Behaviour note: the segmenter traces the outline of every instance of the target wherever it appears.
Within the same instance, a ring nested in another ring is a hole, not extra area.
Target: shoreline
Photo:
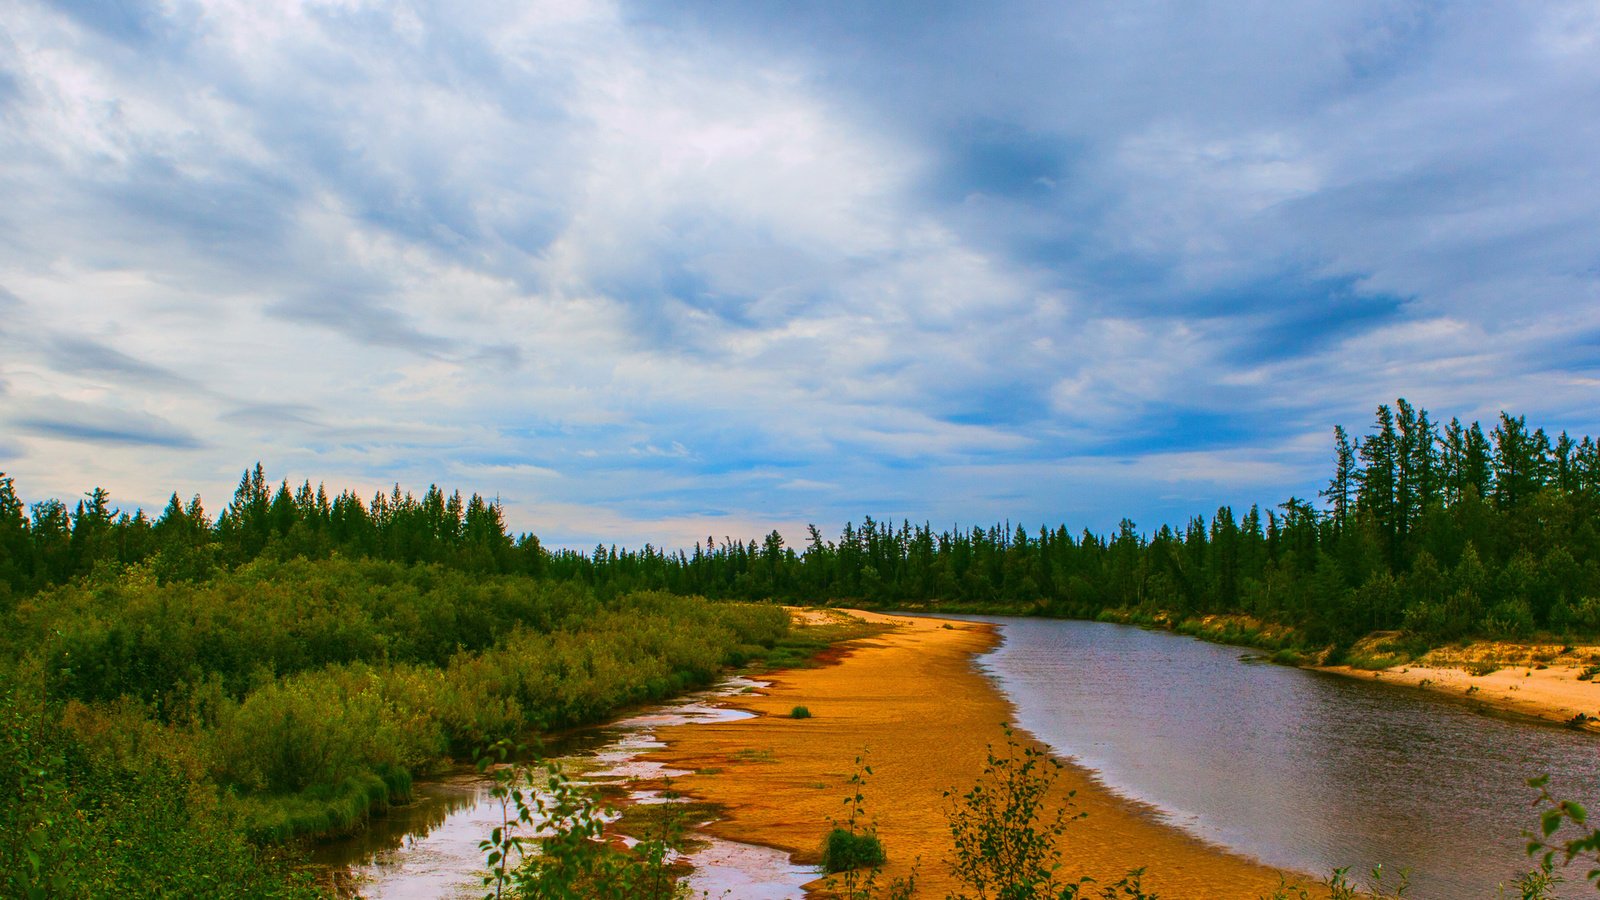
[[[1326,665],[1313,661],[1287,662],[1276,658],[1293,629],[1240,614],[1217,614],[1179,620],[1163,612],[1151,616],[1121,615],[1094,619],[1190,636],[1209,643],[1258,651],[1276,663],[1347,678],[1375,679],[1451,697],[1480,710],[1504,713],[1600,734],[1600,645],[1576,645],[1475,639],[1468,644],[1436,648],[1413,660],[1378,669],[1345,665]],[[1356,644],[1381,654],[1393,632],[1375,632]],[[1004,611],[987,614],[1028,617],[1026,612]],[[909,610],[906,615],[940,615],[936,612]],[[1586,669],[1592,674],[1588,680],[1579,680]],[[948,610],[955,614],[966,614],[966,610]]]
[[[1379,680],[1414,689],[1446,695],[1479,708],[1505,712],[1586,731],[1600,732],[1600,675],[1581,681],[1579,676],[1600,662],[1600,647],[1579,647],[1564,653],[1554,645],[1518,645],[1475,643],[1469,647],[1435,650],[1417,660],[1377,670],[1340,666],[1305,666],[1311,670],[1346,677]]]
[[[999,641],[993,625],[852,611],[860,619],[894,625],[889,632],[840,644],[819,667],[777,671],[761,677],[772,684],[765,691],[734,697],[729,704],[756,714],[751,720],[662,728],[657,737],[669,745],[648,758],[693,773],[674,779],[674,790],[721,806],[725,816],[702,830],[716,836],[788,851],[796,862],[816,862],[831,818],[843,819],[856,757],[866,750],[865,806],[889,855],[879,885],[910,874],[917,859],[917,896],[940,897],[958,888],[943,863],[951,842],[943,792],[968,790],[981,772],[988,746],[1005,747],[1001,723],[1016,720],[1011,703],[973,661]],[[1060,806],[1073,793],[1071,810],[1088,816],[1069,825],[1062,841],[1064,879],[1087,875],[1105,885],[1134,868],[1146,867],[1145,888],[1165,896],[1223,900],[1272,894],[1282,876],[1313,886],[1315,878],[1279,870],[1207,842],[1162,821],[1155,809],[1111,792],[1092,771],[1064,759],[1050,802]],[[1020,729],[1014,733],[1025,746],[1049,749]],[[812,718],[790,718],[795,706],[807,706]],[[813,894],[824,886],[821,878],[807,886]]]

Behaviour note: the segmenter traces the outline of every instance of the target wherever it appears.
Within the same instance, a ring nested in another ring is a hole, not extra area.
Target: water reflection
[[[374,900],[422,900],[426,898],[481,897],[482,854],[478,844],[502,821],[500,804],[489,795],[490,782],[474,770],[466,769],[417,785],[414,802],[394,809],[352,837],[322,846],[313,856],[322,865],[352,868],[362,896]],[[739,677],[724,680],[717,688],[607,725],[570,734],[545,747],[543,753],[560,763],[581,766],[584,782],[626,792],[631,802],[670,802],[657,791],[625,791],[626,784],[688,774],[639,757],[665,745],[656,739],[654,729],[669,725],[747,719],[753,714],[719,705],[718,700],[766,685]],[[695,869],[690,881],[696,895],[772,900],[804,896],[800,886],[818,876],[814,868],[793,865],[781,851],[713,838],[686,858]]]
[[[1281,867],[1326,874],[1335,866],[1411,868],[1417,898],[1497,897],[1499,885],[1529,867],[1519,835],[1535,821],[1526,777],[1550,771],[1556,791],[1578,799],[1594,800],[1599,745],[1594,736],[1513,718],[1484,715],[1463,703],[1411,689],[1270,665],[1241,665],[1239,650],[1165,633],[1103,623],[974,617],[1003,623],[1004,644],[980,661],[1017,704],[1019,724],[1100,775],[1111,788],[1160,808],[1170,820],[1206,838]],[[1581,885],[1568,884],[1564,896],[1585,896]]]

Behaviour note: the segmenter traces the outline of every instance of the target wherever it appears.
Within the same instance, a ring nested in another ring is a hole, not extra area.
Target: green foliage
[[[916,879],[916,865],[908,877],[894,879],[885,887],[878,884],[879,871],[888,858],[876,831],[876,823],[867,815],[865,803],[865,785],[873,770],[865,761],[864,751],[855,758],[855,767],[848,782],[851,792],[844,801],[847,811],[845,819],[830,819],[831,827],[824,839],[822,867],[830,875],[826,883],[830,891],[844,900],[904,900],[914,893]]]
[[[1267,510],[1219,507],[1213,515],[1143,533],[1127,519],[1112,534],[1072,533],[1063,525],[1031,531],[1009,523],[936,532],[930,526],[863,519],[828,541],[814,525],[799,550],[774,531],[762,540],[711,539],[682,552],[597,546],[591,553],[546,550],[535,535],[506,533],[499,505],[430,487],[420,498],[396,488],[368,499],[311,486],[271,485],[259,463],[244,472],[232,500],[213,521],[196,497],[185,506],[175,495],[157,521],[115,510],[105,492],[95,488],[73,507],[52,499],[25,508],[9,479],[0,473],[0,607],[23,606],[33,593],[75,580],[88,583],[132,565],[161,583],[202,583],[234,567],[337,557],[468,575],[519,574],[583,588],[583,598],[605,600],[644,590],[748,600],[838,598],[860,603],[1093,617],[1110,608],[1168,612],[1174,621],[1232,612],[1292,627],[1310,644],[1344,646],[1365,633],[1402,628],[1434,643],[1472,635],[1519,638],[1545,631],[1600,635],[1600,443],[1548,434],[1505,412],[1487,433],[1478,423],[1434,423],[1427,411],[1402,400],[1378,408],[1367,435],[1336,428],[1325,510],[1297,497]],[[399,585],[393,647],[361,642],[371,629],[337,615],[238,641],[225,668],[228,688],[237,694],[257,663],[281,675],[296,667],[388,657],[437,665],[457,649],[492,645],[506,613]],[[60,648],[95,658],[81,667],[62,659],[74,696],[152,695],[187,675],[183,651],[166,656],[144,639],[142,618],[123,628],[86,629]]]
[[[1528,428],[1524,419],[1503,413],[1487,432],[1478,424],[1437,424],[1403,400],[1379,410],[1367,435],[1336,431],[1326,513],[1295,497],[1273,509],[1230,510],[1142,533],[1130,520],[1109,534],[1004,525],[939,532],[907,522],[846,523],[836,542],[812,527],[802,550],[773,532],[762,541],[709,538],[691,552],[599,547],[589,554],[546,550],[535,536],[508,534],[498,504],[430,487],[420,498],[395,488],[370,498],[269,481],[258,462],[218,517],[174,495],[158,519],[119,510],[104,490],[26,505],[0,472],[0,656],[43,697],[32,719],[57,737],[12,746],[63,755],[19,784],[17,797],[58,804],[43,830],[25,822],[8,841],[65,840],[116,814],[82,786],[89,777],[172,799],[161,778],[185,785],[185,820],[263,840],[351,827],[449,755],[536,729],[563,728],[706,682],[723,666],[799,664],[851,625],[788,633],[784,612],[769,605],[714,605],[695,598],[818,598],[1110,618],[1191,628],[1206,637],[1261,645],[1287,661],[1332,646],[1354,662],[1378,663],[1385,653],[1352,650],[1361,634],[1405,628],[1395,645],[1409,655],[1454,638],[1600,635],[1600,444]],[[10,858],[6,870],[47,877],[47,861],[77,857],[50,844]]]
[[[828,833],[824,841],[822,865],[825,872],[836,873],[859,868],[877,866],[887,861],[880,839],[872,832],[856,832],[840,827],[834,827]]]
[[[601,599],[581,584],[548,582],[523,575],[473,575],[439,566],[342,559],[280,561],[264,557],[200,583],[166,581],[146,563],[38,592],[5,612],[0,644],[11,664],[32,674],[58,703],[40,714],[100,748],[131,773],[177,771],[232,819],[226,828],[261,843],[345,831],[409,794],[412,779],[487,741],[596,721],[619,709],[706,684],[720,671],[766,653],[787,631],[787,614],[777,607],[723,604],[651,591]]]
[[[1113,884],[1091,889],[1093,879],[1063,880],[1061,842],[1069,823],[1085,817],[1086,813],[1067,815],[1073,792],[1068,793],[1069,804],[1052,809],[1049,799],[1062,764],[1037,747],[1023,744],[1008,725],[1002,724],[1007,741],[1004,755],[997,755],[991,745],[982,771],[975,785],[964,793],[946,790],[947,816],[953,841],[950,869],[967,891],[953,896],[955,900],[1070,900],[1087,897],[1156,899],[1144,891],[1142,885],[1143,868],[1132,871]]]
[[[311,898],[324,895],[309,879],[274,856],[249,845],[211,793],[180,770],[158,762],[135,769],[101,749],[84,744],[58,722],[33,687],[0,670],[0,795],[8,798],[0,807],[0,895],[22,898],[63,897],[164,896]]]
[[[796,706],[791,710],[790,717],[794,719],[807,719],[812,717],[812,713],[805,705]]]
[[[1538,791],[1537,803],[1542,807],[1537,832],[1528,832],[1526,849],[1529,855],[1538,858],[1541,873],[1552,874],[1558,859],[1562,869],[1576,863],[1585,868],[1584,877],[1600,891],[1600,829],[1591,824],[1585,806],[1575,801],[1558,799],[1549,792],[1549,776],[1531,778],[1528,785]]]
[[[864,753],[855,758],[855,768],[849,780],[851,793],[843,800],[848,812],[843,820],[833,820],[831,829],[825,839],[822,864],[825,872],[832,873],[843,872],[865,866],[875,868],[887,860],[882,846],[876,835],[875,824],[869,821],[865,812],[865,784],[873,769],[865,763]]]
[[[1553,861],[1543,858],[1534,869],[1521,875],[1512,885],[1513,895],[1521,900],[1556,900],[1556,890],[1565,880],[1554,871]],[[1505,894],[1504,886],[1501,893]]]
[[[593,790],[583,787],[548,762],[530,767],[515,763],[523,749],[501,741],[477,757],[477,768],[494,779],[490,794],[500,805],[503,820],[479,846],[485,861],[485,900],[515,897],[530,900],[593,900],[624,897],[642,900],[675,900],[689,895],[671,864],[673,850],[681,844],[683,829],[681,816],[661,816],[657,832],[647,835],[630,849],[621,849],[607,842],[607,822],[615,813],[605,808]]]
[[[1065,887],[1058,880],[1061,852],[1058,845],[1069,821],[1083,817],[1082,812],[1068,819],[1066,805],[1050,812],[1046,802],[1062,764],[1037,748],[1023,745],[1008,725],[1003,725],[1006,737],[1005,755],[997,755],[991,746],[979,780],[967,792],[946,791],[947,815],[953,841],[952,872],[973,894],[960,893],[959,898],[1019,900],[1057,897]]]
[[[1409,888],[1409,872],[1401,870],[1396,884],[1389,886],[1383,867],[1380,865],[1373,868],[1364,883],[1359,886],[1348,878],[1348,867],[1337,869],[1324,885],[1328,888],[1330,900],[1364,900],[1369,897],[1373,900],[1403,900]]]
[[[1264,896],[1261,900],[1310,900],[1325,897],[1329,900],[1404,900],[1409,890],[1409,873],[1402,871],[1393,885],[1389,884],[1383,868],[1380,864],[1371,870],[1364,883],[1358,884],[1350,879],[1348,867],[1335,869],[1328,879],[1320,883],[1323,890],[1315,894],[1299,884],[1292,884],[1280,875],[1280,885],[1269,895]]]

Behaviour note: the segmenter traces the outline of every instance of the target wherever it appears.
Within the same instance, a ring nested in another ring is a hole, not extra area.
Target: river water
[[[1276,866],[1325,876],[1335,867],[1350,866],[1354,875],[1382,862],[1386,873],[1409,867],[1416,900],[1463,900],[1500,897],[1499,886],[1529,868],[1521,834],[1538,823],[1526,778],[1549,772],[1556,795],[1582,800],[1594,810],[1600,769],[1600,738],[1515,717],[1488,715],[1459,700],[1399,686],[1247,661],[1254,653],[1178,635],[1104,623],[973,616],[961,618],[1000,623],[1004,644],[978,660],[1016,705],[1019,725],[1099,776],[1113,790],[1156,807],[1165,819],[1202,837]],[[1574,865],[1561,897],[1595,896]]]

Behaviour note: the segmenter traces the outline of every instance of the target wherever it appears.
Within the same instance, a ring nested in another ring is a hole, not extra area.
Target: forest
[[[0,761],[0,892],[8,896],[186,893],[226,896],[315,895],[323,889],[296,865],[293,838],[347,830],[409,792],[411,782],[492,743],[600,720],[617,710],[706,683],[727,667],[784,651],[788,617],[771,600],[1177,621],[1222,612],[1290,627],[1299,645],[1341,648],[1376,630],[1398,630],[1420,645],[1467,637],[1600,634],[1600,450],[1592,438],[1548,434],[1505,412],[1490,426],[1438,423],[1402,398],[1356,437],[1334,429],[1328,484],[1315,498],[1291,497],[1272,509],[1227,507],[1146,533],[1126,519],[1113,534],[1008,524],[944,530],[867,518],[828,540],[815,525],[797,548],[775,531],[759,541],[725,537],[682,549],[596,547],[590,553],[547,549],[534,534],[511,534],[499,503],[430,486],[419,498],[398,488],[371,497],[269,480],[258,462],[217,515],[175,493],[159,516],[119,510],[99,487],[75,501],[22,501],[11,478],[0,473]]]
[[[268,482],[260,464],[244,473],[231,501],[213,520],[197,495],[186,502],[175,494],[158,517],[115,511],[105,490],[93,489],[72,507],[52,498],[25,507],[9,479],[0,474],[0,608],[46,587],[137,564],[162,583],[203,580],[253,560],[372,560],[585,585],[604,598],[645,589],[720,599],[853,602],[879,606],[990,607],[1087,618],[1109,611],[1162,611],[1178,617],[1234,612],[1300,628],[1309,643],[1344,643],[1375,630],[1402,629],[1425,640],[1600,631],[1600,448],[1593,439],[1529,429],[1525,417],[1502,413],[1493,425],[1433,422],[1428,412],[1403,400],[1378,408],[1370,429],[1358,438],[1334,428],[1328,484],[1315,498],[1290,497],[1274,508],[1220,506],[1215,512],[1145,532],[1129,519],[1109,534],[1007,524],[937,530],[929,524],[878,520],[846,523],[834,541],[813,525],[798,548],[775,531],[760,540],[724,536],[683,549],[596,547],[589,553],[545,548],[534,534],[509,534],[498,503],[430,487],[420,498],[397,487],[366,500],[352,492]]]

